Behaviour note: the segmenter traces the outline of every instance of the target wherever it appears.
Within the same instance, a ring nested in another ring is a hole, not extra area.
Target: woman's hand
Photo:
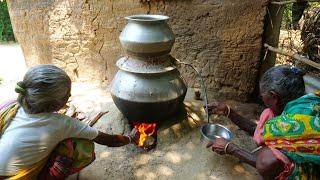
[[[134,128],[129,135],[112,135],[104,133],[100,131],[99,132],[98,136],[94,139],[93,138],[94,142],[95,142],[102,145],[106,145],[110,147],[118,147],[126,145],[130,143],[132,143],[137,144],[140,136],[140,133]]]
[[[225,149],[229,141],[225,140],[227,139],[222,138],[218,138],[213,141],[208,143],[209,144],[205,147],[209,148],[213,149],[211,150],[221,155],[226,154]]]
[[[224,116],[228,115],[229,109],[227,105],[225,104],[227,103],[221,102],[213,102],[209,104],[208,105],[208,109],[209,115],[214,114],[220,115],[224,115]]]

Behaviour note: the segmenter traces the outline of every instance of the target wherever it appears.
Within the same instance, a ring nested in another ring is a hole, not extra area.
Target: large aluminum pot
[[[173,33],[166,22],[168,16],[156,15],[136,15],[127,17],[128,23],[125,27],[120,36],[120,40],[122,45],[127,52],[127,56],[119,59],[117,63],[119,70],[113,80],[111,90],[111,94],[114,101],[119,110],[126,116],[129,121],[142,122],[157,122],[175,113],[183,105],[183,101],[187,91],[187,88],[179,72],[173,64],[174,58],[169,55],[175,39]]]
[[[187,87],[182,79],[178,70],[174,68],[174,70],[162,73],[145,74],[143,73],[133,73],[121,70],[118,71],[112,83],[111,92],[113,100],[118,108],[130,122],[156,122],[161,120],[176,112],[182,104],[187,91]]]
[[[134,15],[126,17],[128,23],[123,30],[120,35],[120,41],[122,45],[127,52],[129,54],[137,56],[158,56],[170,53],[170,52],[175,40],[174,34],[166,22],[170,18],[162,15]]]

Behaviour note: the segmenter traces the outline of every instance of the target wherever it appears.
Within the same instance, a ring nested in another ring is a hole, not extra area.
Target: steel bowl
[[[207,146],[207,144],[211,141],[212,141],[217,138],[224,138],[229,141],[232,140],[234,135],[233,134],[230,130],[223,126],[219,124],[205,124],[201,126],[200,130],[201,136],[200,140],[203,146]]]

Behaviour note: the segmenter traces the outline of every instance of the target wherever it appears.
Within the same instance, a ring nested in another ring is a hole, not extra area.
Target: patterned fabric
[[[63,141],[57,146],[46,165],[41,172],[38,179],[49,179],[53,177],[56,179],[64,179],[70,175],[79,172],[84,168],[90,164],[95,160],[94,146],[94,142],[84,139],[80,139],[72,138]]]
[[[91,141],[86,139],[72,138],[63,141],[59,143],[55,150],[55,153],[61,156],[66,157],[72,160],[72,166],[70,169],[70,174],[72,174],[78,172],[93,162],[95,159],[94,145],[93,141]]]
[[[286,163],[286,168],[289,172],[286,177],[279,177],[279,179],[289,179],[320,178],[317,168],[319,168],[320,162],[320,96],[313,94],[307,94],[287,104],[281,116],[275,117],[274,119],[267,121],[264,127],[263,137],[267,146],[274,149],[285,150],[285,156],[292,160],[290,164]]]
[[[74,173],[78,172],[90,164],[95,160],[94,145],[93,141],[88,140],[84,139],[71,138],[60,142],[56,148],[51,156],[31,166],[21,170],[18,174],[9,178],[10,179],[37,179],[39,174],[39,179],[47,179],[51,178],[62,179]],[[10,101],[10,102],[0,105],[0,138],[16,114],[20,106],[16,101]]]
[[[5,103],[1,105],[0,106],[0,135],[4,133],[2,132],[7,128],[10,123],[10,121],[15,114],[16,114],[19,107],[19,106],[16,101],[12,101]]]
[[[58,155],[53,155],[55,156],[51,156],[50,160],[46,163],[46,165],[38,176],[38,179],[44,180],[47,179],[66,179],[66,177],[68,177],[70,170],[71,165],[72,167],[72,160],[66,157],[65,157]]]

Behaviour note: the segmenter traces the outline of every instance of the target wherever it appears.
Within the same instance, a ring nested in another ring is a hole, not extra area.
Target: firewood
[[[66,113],[65,114],[66,116],[73,117],[75,115],[76,111],[76,107],[73,105],[71,105],[68,109]]]
[[[76,112],[75,117],[77,119],[81,121],[85,119],[86,119],[87,116],[86,116],[84,112]]]
[[[100,112],[93,116],[94,117],[89,117],[82,121],[85,123],[89,125],[89,126],[93,126],[102,116],[109,112],[110,111],[103,111],[105,112]]]

